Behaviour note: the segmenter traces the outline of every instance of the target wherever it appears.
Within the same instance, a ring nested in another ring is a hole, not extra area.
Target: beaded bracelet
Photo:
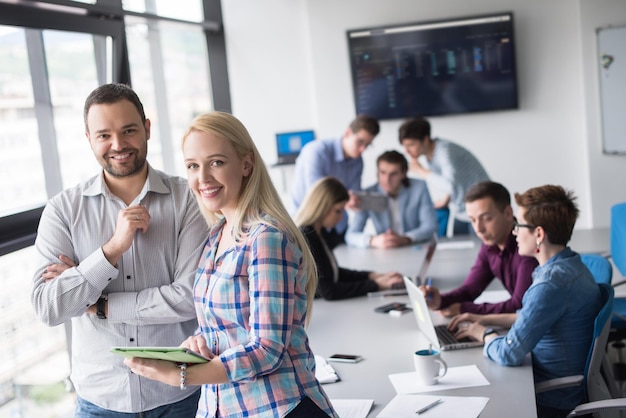
[[[185,363],[183,363],[179,365],[180,369],[180,388],[181,390],[185,390],[186,388],[186,379],[187,371],[186,373],[187,368],[187,364]]]

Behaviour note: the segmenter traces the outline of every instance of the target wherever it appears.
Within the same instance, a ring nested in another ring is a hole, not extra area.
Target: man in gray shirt
[[[146,161],[150,122],[145,116],[140,100],[129,87],[119,84],[98,86],[87,98],[84,110],[86,136],[103,171],[94,177],[53,197],[43,211],[35,244],[37,258],[31,300],[37,315],[46,324],[52,326],[71,321],[71,378],[77,393],[76,417],[156,416],[195,417],[199,395],[198,386],[182,390],[134,375],[110,349],[114,346],[177,346],[195,331],[197,326],[192,290],[195,273],[208,229],[185,180],[154,170]]]
[[[447,182],[450,188],[450,192],[434,202],[435,209],[450,208],[450,222],[454,222],[454,235],[471,233],[471,226],[465,210],[464,196],[472,185],[489,180],[489,176],[480,162],[470,151],[455,143],[440,138],[431,138],[431,129],[430,124],[425,118],[417,117],[406,121],[399,127],[399,139],[400,143],[411,158],[411,168],[422,178],[426,179],[432,173],[439,175]],[[423,155],[428,159],[429,168],[424,167],[419,163],[418,158]]]

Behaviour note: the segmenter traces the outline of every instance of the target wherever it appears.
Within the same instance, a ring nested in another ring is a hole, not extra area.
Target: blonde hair
[[[306,226],[319,227],[324,218],[335,204],[348,201],[350,197],[347,189],[339,180],[333,177],[323,177],[315,183],[313,185],[306,195],[295,216],[295,223],[300,227]]]
[[[235,240],[240,240],[244,237],[246,229],[255,224],[265,224],[284,232],[288,239],[296,243],[302,253],[302,264],[305,276],[308,278],[306,287],[307,301],[306,324],[310,321],[312,307],[317,285],[317,274],[314,260],[304,236],[296,226],[284,206],[269,176],[268,172],[259,152],[244,125],[236,118],[230,114],[216,111],[199,115],[192,120],[182,139],[183,146],[190,133],[196,131],[212,134],[228,141],[241,159],[251,154],[253,167],[249,176],[243,179],[232,229]],[[197,202],[202,213],[210,227],[216,224],[221,218],[220,214],[206,209],[197,195]],[[269,215],[269,219],[263,218],[263,214]]]

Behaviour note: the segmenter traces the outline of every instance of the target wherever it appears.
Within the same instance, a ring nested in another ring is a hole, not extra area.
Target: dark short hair
[[[420,116],[406,121],[400,126],[399,131],[399,141],[401,144],[403,139],[414,139],[422,141],[426,138],[426,136],[430,137],[431,131],[431,127],[429,122],[424,118]]]
[[[390,150],[383,153],[377,159],[377,168],[381,161],[386,162],[391,164],[395,164],[399,165],[401,169],[405,176],[402,183],[405,187],[409,187],[409,181],[405,174],[408,172],[408,163],[405,156],[399,152],[394,150]]]
[[[575,202],[576,198],[571,190],[567,191],[562,187],[557,185],[546,185],[538,187],[532,188],[521,194],[515,192],[515,201],[525,212],[524,217],[526,222],[536,227],[541,226],[545,231],[550,242],[559,245],[566,245],[570,240],[579,211]]]
[[[361,114],[356,117],[350,124],[349,127],[355,135],[359,130],[364,130],[371,134],[374,138],[380,131],[380,127],[379,123],[377,119],[369,115]]]
[[[502,184],[490,181],[485,181],[472,185],[464,196],[464,203],[470,203],[480,199],[489,198],[493,200],[493,201],[500,211],[504,211],[505,208],[511,205],[511,198],[509,192]]]
[[[143,106],[137,94],[127,85],[120,83],[113,83],[111,84],[105,84],[98,87],[90,93],[85,102],[84,109],[84,120],[86,132],[88,131],[87,118],[89,110],[93,105],[100,104],[113,104],[123,100],[127,100],[135,106],[141,118],[142,121],[145,125],[146,118]]]

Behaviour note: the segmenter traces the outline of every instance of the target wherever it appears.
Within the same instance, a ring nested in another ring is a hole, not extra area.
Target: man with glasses
[[[442,295],[436,287],[421,286],[425,294],[428,306],[432,309],[441,311],[444,316],[451,317],[464,312],[480,314],[505,313],[515,313],[521,306],[523,295],[533,281],[531,275],[537,264],[536,258],[519,255],[517,243],[513,231],[526,226],[516,223],[510,201],[510,194],[504,186],[498,183],[489,181],[476,184],[469,189],[465,197],[465,207],[475,233],[483,241],[478,256],[466,279],[460,287]],[[473,302],[496,277],[501,281],[504,287],[511,295],[510,299],[497,303],[487,303],[477,304]]]
[[[349,125],[342,137],[334,139],[315,140],[305,145],[301,151],[296,161],[291,194],[291,207],[292,213],[296,213],[303,200],[305,195],[315,182],[324,177],[331,176],[341,181],[351,194],[346,209],[357,209],[360,202],[357,196],[352,192],[361,190],[361,178],[363,170],[363,164],[362,153],[370,146],[380,130],[378,121],[373,117],[366,115],[358,115]],[[344,241],[348,218],[345,212],[342,221],[331,231],[323,231],[324,237],[331,248]]]

